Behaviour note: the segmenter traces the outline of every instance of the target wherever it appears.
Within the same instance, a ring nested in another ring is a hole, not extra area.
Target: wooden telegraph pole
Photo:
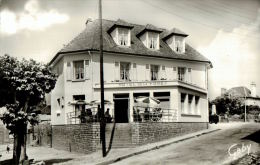
[[[104,158],[106,155],[106,144],[105,133],[105,129],[106,125],[104,117],[104,81],[103,64],[103,42],[102,25],[102,2],[103,1],[99,0],[99,13],[100,33],[100,83],[101,101],[101,105],[100,128],[100,138],[102,145],[102,154]]]

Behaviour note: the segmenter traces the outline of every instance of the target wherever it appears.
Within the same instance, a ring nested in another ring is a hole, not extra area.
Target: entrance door
[[[129,121],[129,94],[114,94],[114,114],[115,122],[118,123],[128,123]]]

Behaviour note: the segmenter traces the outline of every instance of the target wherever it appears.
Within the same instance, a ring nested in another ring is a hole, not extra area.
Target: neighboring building
[[[9,142],[10,138],[9,140],[9,132],[6,128],[6,127],[3,123],[1,119],[0,122],[0,144],[4,144]],[[6,110],[6,109],[7,108],[4,107],[0,108],[0,117],[2,117],[2,116]]]
[[[260,108],[260,97],[256,95],[256,84],[252,82],[251,85],[251,90],[250,90],[246,87],[241,86],[239,87],[234,87],[226,91],[225,95],[228,95],[229,96],[241,98],[242,100],[246,100],[246,105],[258,105]]]
[[[170,112],[171,121],[176,122],[208,122],[208,71],[212,66],[210,61],[185,42],[188,35],[175,28],[171,30],[162,29],[149,24],[144,26],[128,23],[122,20],[112,21],[103,19],[104,80],[105,99],[114,104],[106,106],[111,108],[111,114],[115,119],[116,122],[123,123],[133,122],[133,110],[136,104],[134,100],[139,96],[149,96],[157,98],[161,101],[161,107]],[[84,103],[76,102],[80,100],[87,103],[93,100],[100,100],[100,82],[99,59],[99,21],[87,21],[85,30],[82,32],[67,45],[57,53],[50,63],[51,69],[59,75],[55,88],[51,93],[51,125],[69,124],[71,115],[76,114],[81,110],[87,107]]]

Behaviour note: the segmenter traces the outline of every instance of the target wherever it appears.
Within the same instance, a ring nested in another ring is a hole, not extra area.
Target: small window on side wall
[[[82,60],[80,61],[74,61],[73,65],[74,67],[74,77],[76,80],[80,80],[84,79],[84,61]]]

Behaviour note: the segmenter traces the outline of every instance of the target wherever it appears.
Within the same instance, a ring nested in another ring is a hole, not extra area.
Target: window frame
[[[117,43],[119,46],[128,47],[131,45],[131,42],[130,29],[126,28],[118,27],[117,30]],[[124,44],[121,44],[121,39],[122,41]]]
[[[85,80],[86,75],[85,74],[85,60],[77,60],[73,61],[73,79],[76,80],[80,81],[81,80]],[[82,74],[83,75],[79,75],[79,78],[75,78],[77,77],[76,68],[76,63],[80,63],[78,62],[82,62],[83,69],[82,67],[81,69],[83,70],[79,73],[78,74]]]
[[[181,36],[174,36],[174,51],[177,53],[185,53],[185,38]]]
[[[119,67],[120,74],[119,72],[120,76],[120,81],[130,81],[130,75],[131,63],[129,62],[120,62]],[[124,64],[126,66],[123,71],[123,79],[122,76],[121,70],[123,69],[121,69]]]
[[[179,81],[184,81],[182,82],[186,81],[186,72],[187,68],[185,67],[178,67],[177,69],[177,73],[178,77],[177,77]],[[180,69],[183,69],[183,75],[181,74],[180,73]],[[182,76],[181,77],[181,75],[182,75]]]
[[[159,39],[159,34],[155,32],[149,32],[151,31],[147,32],[147,46],[146,44],[147,48],[148,48],[152,50],[159,50],[159,44],[160,46]]]
[[[150,67],[150,77],[151,81],[155,81],[159,80],[159,68],[160,66],[159,65],[151,64]],[[152,71],[156,71],[155,67],[157,67],[157,71],[158,72],[154,72]],[[154,78],[154,74],[152,73],[155,73],[156,77],[155,75],[155,80]]]

